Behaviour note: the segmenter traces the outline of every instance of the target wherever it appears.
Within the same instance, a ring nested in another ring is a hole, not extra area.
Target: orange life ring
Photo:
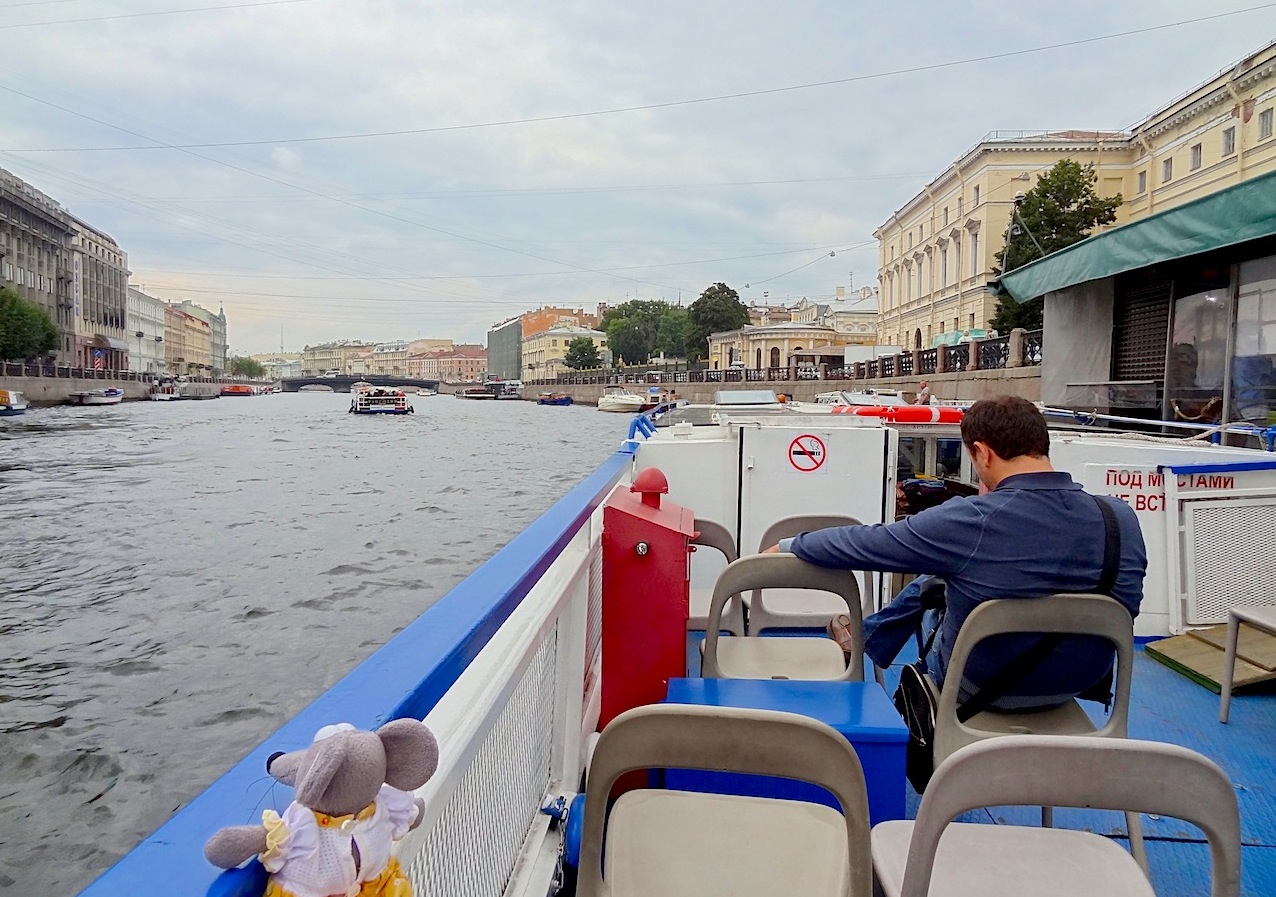
[[[887,422],[906,423],[960,423],[964,415],[963,409],[953,406],[920,405],[868,406],[849,405],[833,407],[832,412],[858,416],[875,417]]]

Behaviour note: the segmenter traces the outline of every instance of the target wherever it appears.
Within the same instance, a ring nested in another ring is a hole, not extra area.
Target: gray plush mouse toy
[[[282,815],[267,809],[261,825],[227,827],[215,833],[205,846],[205,857],[216,866],[231,869],[257,854],[270,875],[265,897],[326,897],[341,894],[363,897],[411,897],[411,886],[396,859],[391,856],[391,845],[419,823],[425,804],[411,793],[430,779],[438,765],[438,744],[430,730],[420,721],[401,719],[390,722],[374,732],[360,731],[346,723],[322,728],[306,750],[273,755],[267,762],[267,772],[279,781],[295,787],[295,799]]]

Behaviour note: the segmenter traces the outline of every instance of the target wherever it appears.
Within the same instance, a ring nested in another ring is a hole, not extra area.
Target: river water
[[[313,393],[187,402],[34,410],[0,424],[0,893],[57,895],[75,893],[244,754],[437,600],[604,459],[624,436],[629,416],[600,414],[591,408],[414,397],[417,414],[401,417],[347,415],[348,395]]]

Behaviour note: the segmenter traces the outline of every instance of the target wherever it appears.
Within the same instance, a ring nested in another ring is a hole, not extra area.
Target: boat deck
[[[1268,686],[1234,697],[1229,724],[1218,723],[1218,696],[1148,657],[1140,648],[1136,653],[1129,722],[1131,737],[1174,743],[1191,748],[1214,760],[1232,779],[1239,803],[1242,829],[1242,896],[1267,897],[1276,893],[1276,690]],[[1177,820],[1144,816],[1143,825],[1153,884],[1158,897],[1186,897],[1208,893],[1210,852],[1199,829]],[[1086,829],[1114,836],[1126,847],[1123,818],[1116,812],[1059,809],[1054,812],[1056,827]],[[1029,825],[1040,825],[1040,812],[1035,808],[997,808],[968,814],[963,821]],[[919,798],[910,786],[908,790],[908,817],[915,818]],[[892,693],[897,682],[899,666],[887,672],[887,689]]]

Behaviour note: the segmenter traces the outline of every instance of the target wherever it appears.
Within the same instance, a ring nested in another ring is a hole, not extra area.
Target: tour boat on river
[[[0,390],[0,416],[14,416],[22,414],[28,409],[28,403],[20,391],[12,390]]]
[[[67,400],[70,405],[110,405],[122,403],[124,395],[123,389],[115,387],[105,387],[70,393]]]
[[[774,400],[734,406],[725,395],[713,406],[678,405],[632,421],[629,439],[540,517],[399,634],[287,723],[82,893],[94,897],[156,893],[260,895],[260,865],[222,874],[203,859],[200,845],[219,827],[259,820],[264,806],[282,811],[292,795],[285,787],[262,798],[262,772],[267,756],[308,746],[320,728],[343,720],[365,729],[399,717],[424,718],[442,743],[438,771],[417,794],[426,804],[421,823],[400,842],[397,854],[419,897],[456,894],[548,895],[575,880],[575,864],[596,855],[608,788],[585,799],[583,782],[604,760],[607,722],[630,708],[671,703],[696,705],[707,727],[726,705],[821,715],[850,740],[863,770],[870,821],[915,817],[918,801],[903,780],[905,732],[887,697],[899,670],[884,671],[885,691],[870,670],[848,666],[837,681],[699,678],[710,591],[730,556],[752,554],[814,518],[889,523],[900,513],[895,485],[905,479],[936,477],[968,491],[975,478],[954,422],[911,423],[875,416],[809,414]],[[1271,605],[1276,577],[1276,456],[1264,450],[1086,428],[1091,419],[1052,412],[1051,461],[1093,493],[1119,496],[1134,508],[1149,552],[1144,602],[1133,628],[1138,639],[1159,638],[1226,621],[1229,608]],[[1276,739],[1276,697],[1238,698],[1227,727],[1216,721],[1217,701],[1208,691],[1135,650],[1128,736],[1184,744],[1222,766],[1239,801],[1241,829],[1214,859],[1241,856],[1243,887],[1214,894],[1276,894],[1276,807],[1271,800],[1271,745]],[[736,844],[728,833],[744,807],[728,794],[756,794],[755,784],[670,770],[651,789],[653,834],[670,853],[647,868],[692,861],[708,877],[732,874],[749,856],[787,842],[785,825]],[[766,632],[814,636],[828,649],[824,621],[854,606],[850,598],[771,589],[723,617],[712,651],[791,648],[802,639],[769,637]],[[1211,854],[1197,830],[1158,814],[1141,819],[1153,881],[1160,897],[1205,893]],[[1123,853],[1125,819],[1113,811],[1060,809],[1055,820],[1086,843]],[[1029,838],[1041,820],[1038,807],[969,814],[990,837]],[[868,611],[881,607],[899,586],[898,574],[864,573],[847,579]],[[644,845],[615,825],[606,837],[608,875]],[[664,768],[660,752],[682,743],[676,726],[649,744],[645,762]],[[1258,445],[1272,434],[1238,425],[1231,436]],[[607,770],[648,768],[608,752]],[[1145,779],[1171,784],[1152,760]],[[866,882],[864,867],[842,871]]]
[[[405,393],[399,389],[373,386],[365,382],[358,382],[352,388],[353,396],[348,412],[355,414],[408,414],[414,412],[414,408],[409,404]]]

